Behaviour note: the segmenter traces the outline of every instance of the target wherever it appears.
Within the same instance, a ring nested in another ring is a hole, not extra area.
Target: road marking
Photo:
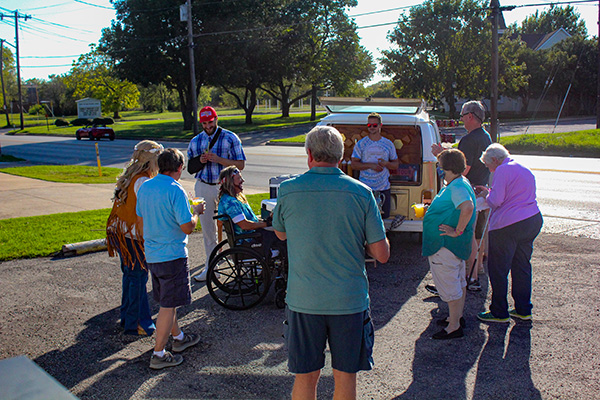
[[[555,218],[562,219],[578,221],[584,222],[599,223],[600,223],[600,220],[593,220],[581,218],[567,217],[563,216],[549,215],[543,214],[543,217]]]
[[[584,174],[600,174],[600,171],[586,171],[566,170],[551,169],[541,168],[529,168],[534,171],[551,172],[573,173]]]

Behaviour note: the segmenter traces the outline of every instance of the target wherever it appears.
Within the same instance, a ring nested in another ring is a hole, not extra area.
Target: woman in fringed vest
[[[122,303],[120,309],[121,325],[124,329],[124,334],[143,335],[152,335],[155,329],[155,325],[152,321],[146,286],[148,279],[148,272],[145,258],[142,227],[137,225],[136,204],[136,195],[142,183],[158,174],[157,158],[164,147],[153,141],[145,140],[140,142],[135,146],[132,158],[118,178],[113,198],[114,204],[107,222],[107,241],[109,256],[114,257],[116,252],[120,255],[122,275]]]

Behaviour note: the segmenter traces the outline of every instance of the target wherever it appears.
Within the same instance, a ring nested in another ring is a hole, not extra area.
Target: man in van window
[[[368,186],[374,191],[378,192],[383,196],[382,211],[383,218],[388,218],[390,214],[390,171],[398,168],[399,162],[394,144],[388,139],[381,135],[382,125],[382,120],[380,115],[374,112],[368,116],[367,127],[369,134],[360,140],[355,144],[351,158],[352,164],[352,168],[360,171],[359,180]]]

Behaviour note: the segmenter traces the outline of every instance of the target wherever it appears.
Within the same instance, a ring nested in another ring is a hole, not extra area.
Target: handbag
[[[200,161],[201,154],[196,157],[190,158],[188,161],[188,169],[189,173],[194,174],[200,171],[208,164]],[[209,152],[215,144],[217,140],[221,133],[222,129],[223,128],[219,127],[218,128],[210,142],[206,152]]]

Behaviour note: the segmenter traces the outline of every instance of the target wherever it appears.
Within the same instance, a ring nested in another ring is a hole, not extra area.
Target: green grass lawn
[[[546,134],[534,134],[510,136],[500,138],[500,143],[504,145],[508,150],[517,154],[532,154],[566,156],[574,155],[584,157],[600,157],[600,129],[587,130],[564,133]],[[302,134],[297,136],[285,139],[276,139],[270,141],[277,143],[304,143],[306,135]]]
[[[0,220],[0,261],[22,258],[29,258],[52,255],[59,251],[64,244],[74,243],[106,238],[105,232],[106,222],[110,213],[110,208],[97,210],[55,214],[43,216],[25,217]],[[269,197],[269,193],[261,193],[247,196],[249,203],[256,214],[260,216],[260,202]],[[202,229],[198,226],[197,231]]]
[[[500,138],[500,143],[504,145],[509,151],[520,154],[564,155],[565,156],[573,155],[585,157],[600,157],[600,129],[587,130],[563,133],[545,134],[532,134],[504,137]]]
[[[153,119],[149,118],[145,120],[120,120],[111,125],[115,132],[117,138],[142,139],[166,139],[189,140],[193,137],[192,131],[182,131],[183,123],[182,119]],[[288,118],[283,118],[279,115],[269,114],[263,114],[254,115],[252,125],[245,125],[245,116],[224,116],[219,119],[219,125],[237,133],[242,133],[302,124],[310,123],[310,113],[293,114]],[[75,131],[80,127],[57,127],[53,125],[48,127],[44,126],[26,126],[24,130],[15,130],[14,133],[26,133],[40,135],[48,134],[66,136],[75,136]],[[317,120],[323,117],[326,113],[318,113]]]
[[[12,167],[8,168],[0,168],[0,172],[20,176],[48,181],[66,183],[83,183],[87,184],[94,183],[98,184],[111,183],[115,183],[117,177],[123,169],[106,167],[102,167],[102,176],[99,176],[99,172],[97,167],[83,166],[59,165],[42,165],[40,166]]]

